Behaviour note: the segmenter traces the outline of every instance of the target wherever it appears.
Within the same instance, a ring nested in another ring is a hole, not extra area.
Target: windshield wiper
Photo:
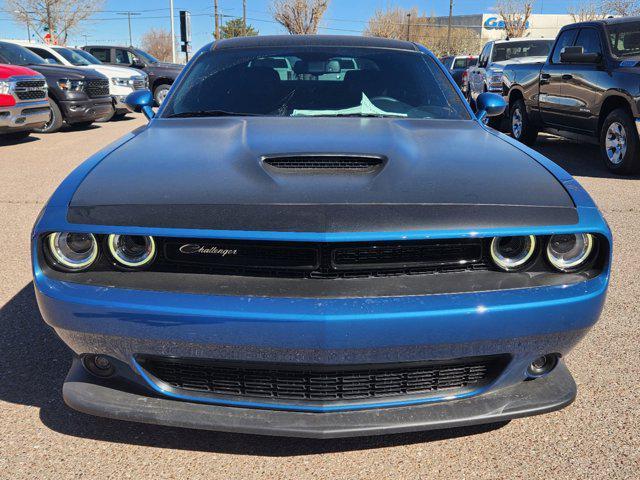
[[[233,112],[221,110],[202,110],[198,111],[191,111],[175,113],[168,116],[168,118],[176,118],[199,117],[211,117],[234,116],[260,116],[259,114],[249,113]]]

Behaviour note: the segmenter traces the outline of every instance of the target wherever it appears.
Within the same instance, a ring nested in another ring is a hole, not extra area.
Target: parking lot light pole
[[[132,38],[131,17],[133,15],[141,15],[141,13],[140,13],[128,11],[126,12],[118,12],[119,15],[127,15],[128,19],[129,39],[130,46],[133,46]]]
[[[171,25],[170,32],[171,38],[172,60],[173,63],[176,63],[176,54],[175,41],[174,18],[174,1],[170,0],[170,19]]]
[[[451,24],[452,20],[453,4],[453,0],[450,0],[449,11],[448,23],[447,32],[447,55],[451,54]]]

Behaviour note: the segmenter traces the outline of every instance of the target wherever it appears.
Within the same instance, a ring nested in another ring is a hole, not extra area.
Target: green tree
[[[231,38],[245,36],[256,36],[259,32],[252,26],[248,24],[246,26],[246,33],[244,30],[244,26],[242,18],[236,18],[228,21],[221,27],[221,38]]]

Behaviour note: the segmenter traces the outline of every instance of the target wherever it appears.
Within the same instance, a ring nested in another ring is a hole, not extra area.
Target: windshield
[[[606,26],[609,34],[609,40],[612,52],[615,56],[620,57],[633,56],[640,55],[640,22],[630,22],[620,24],[610,25]]]
[[[422,53],[387,49],[295,46],[287,48],[252,48],[209,51],[201,55],[190,68],[163,110],[163,116],[252,115],[275,116],[362,116],[449,119],[470,119],[463,102],[436,62]]]
[[[56,52],[58,53],[73,65],[78,66],[87,66],[92,64],[87,59],[82,56],[76,51],[71,49],[59,47],[53,47]]]
[[[37,65],[46,64],[45,60],[28,49],[15,44],[10,43],[0,42],[0,59],[2,60],[0,63],[4,63],[23,66],[30,65]]]
[[[149,63],[159,63],[159,60],[154,57],[150,54],[142,50],[136,49],[134,49],[135,54],[140,58]]]
[[[549,40],[547,41],[517,41],[505,43],[498,43],[494,45],[492,60],[493,62],[497,62],[509,60],[517,58],[528,57],[547,57],[549,54],[555,40]]]

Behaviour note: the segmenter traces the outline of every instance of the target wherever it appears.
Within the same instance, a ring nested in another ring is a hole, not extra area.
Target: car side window
[[[111,62],[109,53],[110,53],[109,49],[105,48],[93,48],[89,49],[89,51],[92,55],[102,62],[106,63],[110,63]]]
[[[568,46],[572,46],[576,38],[577,32],[576,28],[569,30],[565,30],[557,39],[552,58],[552,63],[557,64],[561,63],[561,55],[563,48]]]
[[[582,28],[579,33],[577,39],[575,43],[576,46],[582,46],[584,53],[597,53],[602,54],[602,49],[601,45],[600,36],[597,30],[593,28]]]
[[[131,65],[133,62],[133,56],[128,50],[120,49],[116,49],[116,51],[115,60],[117,64]]]
[[[30,50],[42,58],[48,61],[48,63],[61,64],[62,62],[57,59],[53,54],[44,49],[33,47],[28,47],[29,49]]]
[[[481,53],[478,61],[478,65],[481,69],[482,68],[486,67],[491,48],[491,44],[489,43],[487,44],[486,44]]]

